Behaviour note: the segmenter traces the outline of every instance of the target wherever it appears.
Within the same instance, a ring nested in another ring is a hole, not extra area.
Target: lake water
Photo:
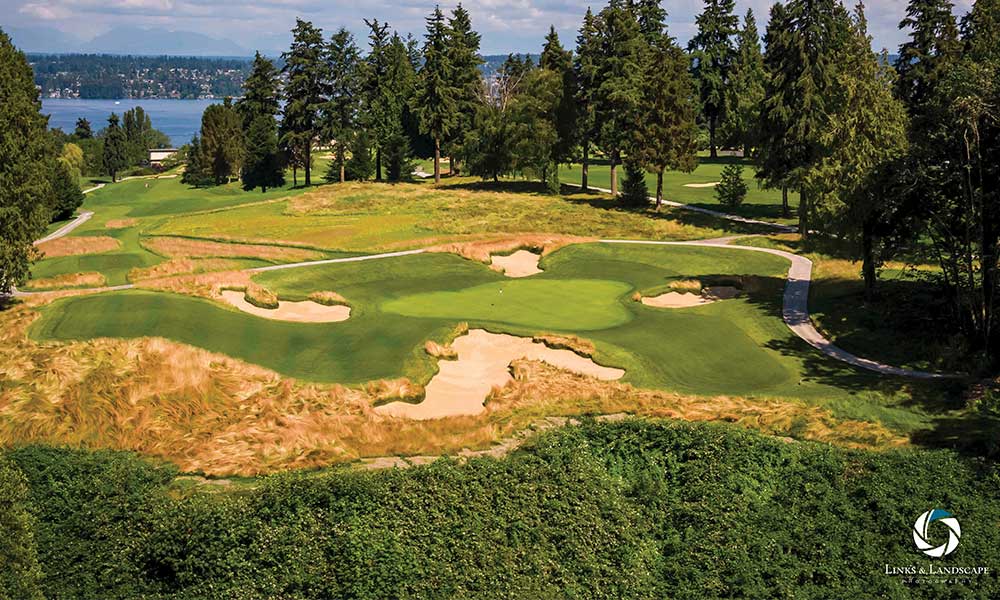
[[[222,99],[206,100],[182,100],[160,99],[128,100],[52,99],[42,99],[42,113],[50,115],[49,124],[50,128],[60,128],[67,133],[73,133],[78,118],[87,118],[95,132],[106,126],[108,118],[113,111],[120,116],[126,111],[140,105],[150,117],[154,128],[161,130],[171,138],[172,143],[175,147],[189,142],[195,133],[200,130],[201,117],[205,108],[214,103],[221,103]]]

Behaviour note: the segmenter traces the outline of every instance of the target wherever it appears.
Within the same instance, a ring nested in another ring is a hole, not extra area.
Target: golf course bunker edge
[[[262,308],[252,304],[245,299],[244,292],[232,290],[224,290],[219,294],[224,301],[241,311],[259,317],[276,320],[309,323],[326,323],[346,321],[350,316],[351,311],[350,307],[343,305],[325,305],[309,300],[297,302],[287,301],[279,301],[277,308],[273,309]]]
[[[439,371],[426,386],[424,400],[418,404],[398,401],[379,406],[376,411],[385,415],[420,420],[425,420],[456,416],[478,415],[486,410],[485,401],[494,388],[503,387],[513,380],[509,368],[512,361],[519,359],[540,360],[558,368],[606,381],[618,380],[626,374],[623,369],[603,366],[570,350],[550,348],[543,343],[512,335],[491,333],[482,329],[473,329],[450,344],[457,354],[457,360],[442,360],[438,362]]]
[[[513,278],[526,277],[544,272],[538,265],[541,255],[524,249],[520,249],[508,255],[491,254],[491,265],[496,268],[502,271],[505,276]]]

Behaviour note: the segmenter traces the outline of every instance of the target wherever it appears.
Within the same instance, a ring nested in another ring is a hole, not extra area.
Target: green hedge
[[[987,598],[1000,596],[1000,583],[994,573],[965,582],[910,585],[884,573],[885,565],[929,564],[914,548],[909,532],[919,514],[934,507],[948,510],[961,520],[963,535],[957,552],[933,564],[1000,567],[1000,483],[994,467],[942,451],[852,452],[817,444],[789,443],[725,425],[630,421],[619,423],[590,423],[545,434],[505,460],[479,459],[462,466],[449,461],[401,471],[296,473],[261,478],[255,488],[171,498],[167,488],[176,471],[127,454],[28,447],[7,452],[28,479],[43,593],[54,598],[830,598]]]

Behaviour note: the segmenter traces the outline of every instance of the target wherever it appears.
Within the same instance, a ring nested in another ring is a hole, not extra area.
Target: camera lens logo
[[[918,549],[928,556],[937,558],[945,556],[951,553],[957,548],[961,534],[961,528],[957,519],[945,510],[933,509],[920,515],[914,525],[912,533],[914,541]],[[933,522],[939,522],[947,527],[949,531],[947,543],[935,547],[928,540],[928,529]]]

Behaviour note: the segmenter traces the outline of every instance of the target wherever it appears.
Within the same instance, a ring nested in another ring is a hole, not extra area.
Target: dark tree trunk
[[[657,172],[656,199],[656,209],[657,213],[660,209],[663,201],[663,171],[662,169]]]
[[[375,156],[376,168],[375,181],[380,182],[382,181],[382,168],[381,151],[381,147],[377,147],[376,150],[376,158]]]
[[[338,152],[339,170],[339,176],[340,183],[344,183],[346,181],[346,177],[345,158],[346,150],[343,145],[340,145]]]
[[[800,189],[799,194],[800,199],[798,211],[799,221],[799,227],[800,233],[803,239],[809,237],[808,224],[808,218],[810,210],[809,201],[810,203],[809,197],[806,191]]]
[[[618,193],[617,168],[618,164],[618,152],[612,153],[610,169],[610,178],[611,192],[612,196],[617,197]]]
[[[439,184],[441,179],[440,166],[440,143],[439,138],[435,138],[435,146],[434,169],[434,176],[435,184]]]
[[[788,189],[787,185],[782,185],[782,214],[784,218],[790,218],[790,210],[788,200]]]
[[[714,116],[709,119],[710,147],[710,158],[717,158],[716,136],[717,120]]]
[[[589,140],[585,139],[583,142],[583,149],[581,171],[581,187],[583,192],[589,191],[588,188],[589,162]]]
[[[862,268],[865,290],[864,295],[866,301],[872,301],[875,296],[875,290],[877,281],[876,260],[874,249],[874,233],[873,235],[874,224],[866,221],[862,227],[862,253],[863,263]]]
[[[297,180],[297,165],[293,165],[293,187],[298,187]]]
[[[311,142],[306,145],[304,156],[305,156],[305,163],[304,167],[305,175],[305,182],[304,180],[305,187],[311,187]]]

